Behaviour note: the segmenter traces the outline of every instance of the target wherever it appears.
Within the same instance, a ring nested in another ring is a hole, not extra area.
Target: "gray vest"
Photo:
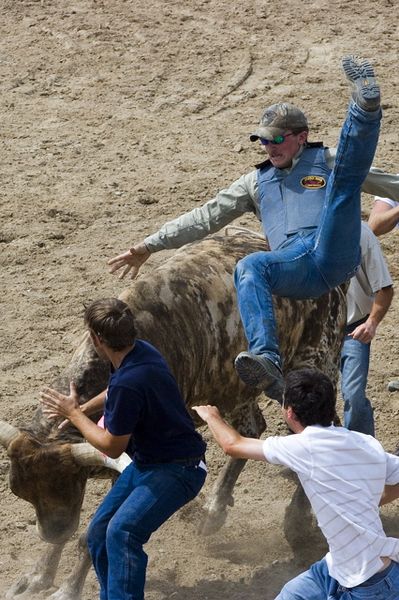
[[[325,149],[321,144],[315,143],[305,148],[296,165],[288,174],[284,170],[273,167],[269,160],[258,166],[258,187],[260,203],[260,209],[263,229],[272,250],[278,249],[291,236],[301,231],[308,233],[317,228],[324,202],[327,183],[331,172],[325,160]]]

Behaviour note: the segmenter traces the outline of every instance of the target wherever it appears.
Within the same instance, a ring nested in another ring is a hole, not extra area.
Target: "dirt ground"
[[[399,172],[397,76],[398,23],[394,0],[288,0],[284,3],[217,0],[36,0],[0,0],[0,84],[1,204],[0,208],[1,326],[0,417],[17,426],[29,420],[36,407],[39,389],[54,378],[68,362],[81,328],[82,304],[98,297],[119,294],[126,285],[107,273],[105,260],[128,248],[171,218],[203,202],[261,160],[261,149],[249,142],[248,136],[265,106],[283,98],[299,105],[308,114],[313,139],[335,145],[348,100],[347,86],[340,71],[340,56],[354,51],[373,59],[382,84],[385,115],[375,164],[391,172]],[[284,511],[295,486],[277,467],[251,463],[244,471],[235,490],[235,504],[222,531],[208,537],[199,537],[200,502],[173,518],[149,542],[148,599],[204,600],[274,598],[282,584],[304,567],[304,556],[293,556],[282,529]],[[8,457],[0,450],[0,596],[36,562],[44,546],[36,534],[33,508],[8,490]],[[396,297],[373,345],[368,394],[375,408],[377,435],[389,451],[399,442],[399,395],[386,392],[388,380],[399,376],[397,326],[399,301]],[[396,285],[399,279],[397,232],[386,235],[382,242]],[[104,482],[90,482],[81,520],[85,523],[105,491]],[[262,403],[271,434],[283,427],[275,404]],[[210,475],[205,494],[224,459],[211,442],[209,453]],[[74,540],[68,545],[56,584],[68,575],[75,555]],[[82,600],[97,598],[96,579],[90,572]],[[166,259],[167,251],[153,256],[145,271]],[[253,217],[244,217],[237,224],[259,229]],[[364,196],[364,210],[368,213],[372,199]],[[394,520],[393,508],[383,511]]]

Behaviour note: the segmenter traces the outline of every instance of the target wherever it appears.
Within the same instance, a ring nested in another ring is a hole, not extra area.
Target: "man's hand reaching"
[[[80,412],[79,397],[76,390],[75,384],[71,381],[70,386],[70,395],[67,396],[51,388],[44,388],[40,394],[40,400],[43,407],[43,413],[49,418],[63,417],[70,420],[74,412]]]
[[[141,266],[149,257],[151,253],[150,253],[143,241],[131,248],[126,252],[111,259],[107,263],[110,267],[109,272],[113,273],[121,269],[123,269],[119,275],[120,279],[124,278],[129,272],[132,279],[136,277]]]

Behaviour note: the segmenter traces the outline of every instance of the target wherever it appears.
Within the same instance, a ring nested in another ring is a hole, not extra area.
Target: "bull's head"
[[[15,495],[31,503],[35,509],[39,535],[46,541],[52,543],[64,543],[77,529],[87,479],[92,473],[94,467],[107,467],[121,472],[126,464],[108,458],[87,443],[74,444],[68,443],[42,443],[29,434],[18,429],[0,420],[0,442],[6,449],[11,462],[10,473],[10,488]]]

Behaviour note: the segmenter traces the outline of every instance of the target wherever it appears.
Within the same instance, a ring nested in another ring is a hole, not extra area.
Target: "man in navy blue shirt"
[[[149,343],[136,339],[134,318],[128,306],[120,300],[112,298],[99,300],[88,306],[85,312],[85,322],[98,355],[110,361],[114,369],[107,390],[86,404],[85,413],[81,409],[75,387],[72,382],[70,395],[66,396],[48,388],[41,393],[44,412],[50,417],[66,417],[94,447],[114,459],[125,452],[134,460],[120,476],[94,515],[88,531],[88,545],[100,585],[100,600],[143,600],[147,559],[143,547],[153,532],[174,513],[198,494],[206,479],[206,468],[204,463],[205,443],[196,431],[174,378],[161,354]],[[92,422],[87,415],[104,404],[104,429]]]

